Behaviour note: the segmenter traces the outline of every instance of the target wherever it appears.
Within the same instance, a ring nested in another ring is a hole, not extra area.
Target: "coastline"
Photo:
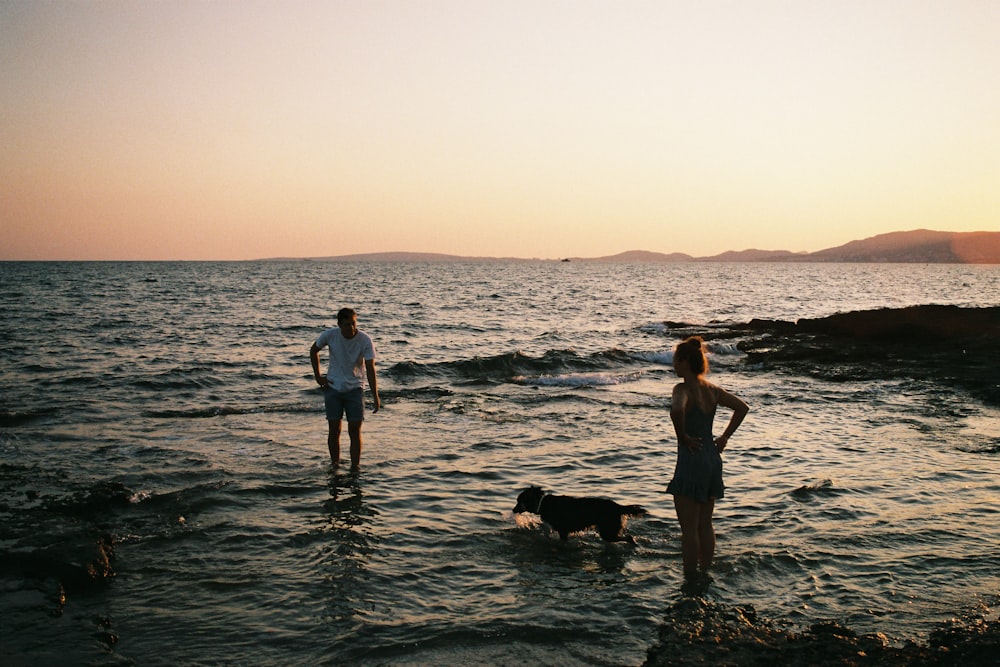
[[[450,263],[473,262],[547,262],[597,264],[630,263],[643,264],[676,263],[912,263],[925,264],[1000,264],[1000,232],[940,232],[926,229],[883,234],[814,252],[750,249],[725,252],[709,256],[695,256],[681,252],[668,253],[643,250],[632,250],[606,256],[588,257],[536,258],[467,256],[438,253],[404,252],[375,252],[329,256],[267,258],[259,261],[391,262],[443,262]]]

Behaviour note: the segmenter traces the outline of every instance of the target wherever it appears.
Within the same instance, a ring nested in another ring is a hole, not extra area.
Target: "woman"
[[[673,388],[671,416],[678,442],[677,460],[673,477],[666,490],[672,494],[682,534],[682,553],[685,576],[690,577],[698,573],[698,568],[707,569],[712,563],[715,547],[715,537],[712,519],[715,501],[724,495],[721,453],[749,410],[748,404],[703,378],[709,368],[702,338],[694,335],[675,347],[673,364],[677,376],[684,380]],[[712,430],[714,415],[719,405],[734,411],[722,436],[713,439]]]

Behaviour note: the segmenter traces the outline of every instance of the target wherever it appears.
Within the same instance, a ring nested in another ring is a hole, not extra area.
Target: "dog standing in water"
[[[576,533],[591,528],[596,528],[601,537],[608,542],[626,541],[633,545],[636,543],[633,537],[625,532],[628,517],[636,517],[648,514],[645,509],[637,505],[623,506],[609,499],[563,496],[547,494],[539,487],[529,487],[518,495],[514,513],[528,512],[540,515],[541,519],[559,533],[561,541],[566,541],[570,533]]]

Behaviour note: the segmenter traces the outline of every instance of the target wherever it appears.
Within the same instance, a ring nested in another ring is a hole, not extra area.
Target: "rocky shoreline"
[[[766,367],[783,368],[830,380],[874,380],[890,377],[908,377],[926,379],[962,388],[987,404],[1000,406],[1000,377],[996,372],[1000,357],[1000,307],[970,308],[946,305],[923,305],[896,309],[889,308],[836,314],[828,317],[795,321],[757,320],[733,328],[731,334],[742,338],[737,347],[747,355],[747,363]]]
[[[909,666],[946,667],[962,665],[991,666],[1000,664],[1000,617],[984,603],[941,626],[923,643],[908,642],[895,646],[890,638],[881,632],[860,635],[835,622],[819,622],[804,630],[789,629],[760,616],[752,606],[729,606],[695,597],[685,597],[671,607],[660,630],[658,642],[648,652],[644,667],[671,667],[693,665],[711,665],[715,667],[735,667],[787,665],[824,667],[868,665],[886,667]]]

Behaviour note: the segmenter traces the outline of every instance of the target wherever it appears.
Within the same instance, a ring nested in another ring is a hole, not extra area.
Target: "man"
[[[328,446],[334,468],[340,463],[340,438],[343,416],[347,416],[350,443],[351,470],[359,469],[362,445],[361,430],[364,414],[362,366],[366,370],[368,385],[373,397],[373,414],[379,412],[380,404],[374,360],[374,346],[371,337],[357,328],[357,316],[353,309],[343,308],[337,314],[337,327],[325,330],[313,344],[310,351],[310,358],[316,381],[324,391],[326,414],[329,425]],[[328,373],[324,376],[320,374],[319,350],[328,346],[330,355]]]

